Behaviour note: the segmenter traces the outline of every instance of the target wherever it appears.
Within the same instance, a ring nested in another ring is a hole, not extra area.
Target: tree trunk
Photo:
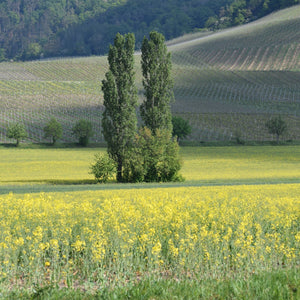
[[[122,182],[122,159],[120,158],[118,158],[117,173],[117,182]]]

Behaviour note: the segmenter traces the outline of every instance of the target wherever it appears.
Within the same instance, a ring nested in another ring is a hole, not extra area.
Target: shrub
[[[96,154],[95,157],[95,162],[91,167],[91,174],[93,174],[98,182],[107,182],[108,180],[113,178],[116,171],[116,165],[113,159],[112,159],[106,154]]]
[[[191,133],[191,127],[188,121],[180,117],[174,116],[173,115],[172,120],[173,130],[172,135],[177,137],[177,140],[181,139],[187,136]]]
[[[242,134],[240,130],[238,129],[236,129],[234,134],[235,136],[236,143],[240,145],[244,145],[245,144],[245,140],[242,138]]]
[[[60,123],[54,118],[52,118],[46,125],[44,128],[45,138],[51,138],[52,142],[53,146],[60,137],[61,139],[62,133],[62,127]]]
[[[183,179],[178,173],[181,167],[181,163],[179,157],[179,146],[176,140],[172,138],[170,132],[167,130],[156,130],[154,135],[149,128],[145,127],[140,130],[139,135],[136,136],[136,141],[135,146],[130,153],[125,165],[124,177],[127,181],[136,182],[138,181],[153,182],[182,181]]]
[[[265,124],[267,128],[269,133],[272,134],[276,135],[277,144],[278,142],[279,144],[279,139],[280,135],[282,135],[287,131],[287,127],[286,122],[280,117],[282,116],[278,116],[270,119]]]
[[[17,123],[10,125],[7,130],[7,134],[6,134],[8,138],[11,138],[16,139],[16,147],[18,147],[20,143],[21,139],[28,137],[28,134],[23,124]]]
[[[72,134],[76,136],[79,140],[79,144],[83,146],[87,146],[89,142],[89,138],[93,135],[92,126],[91,122],[90,122],[86,120],[79,120],[74,127],[72,131]]]

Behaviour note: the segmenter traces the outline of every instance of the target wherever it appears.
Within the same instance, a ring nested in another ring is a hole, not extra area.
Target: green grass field
[[[247,140],[265,141],[273,139],[264,126],[266,120],[273,115],[281,114],[286,121],[289,129],[283,140],[300,140],[300,46],[299,42],[300,6],[299,5],[275,13],[249,24],[214,33],[198,33],[167,42],[172,53],[175,101],[172,105],[173,113],[188,119],[193,128],[190,140],[199,141],[227,141],[234,138],[237,130],[241,132],[241,137]],[[9,142],[5,135],[7,125],[12,122],[20,121],[25,124],[29,132],[29,141],[44,142],[42,129],[52,115],[61,122],[64,129],[63,142],[75,142],[70,131],[77,120],[82,118],[92,121],[95,134],[93,142],[103,142],[101,131],[102,97],[101,82],[107,69],[107,57],[68,58],[27,62],[5,62],[0,64],[0,142]],[[141,81],[140,54],[136,54],[136,81],[141,102],[143,93]]]
[[[208,185],[284,183],[300,183],[300,146],[244,146],[238,147],[232,146],[230,147],[181,147],[181,156],[183,163],[182,174],[186,180],[182,183],[170,183],[165,186],[197,186]],[[0,193],[21,192],[66,190],[89,190],[121,188],[124,186],[113,183],[106,185],[94,184],[93,175],[89,174],[89,167],[93,163],[94,155],[99,152],[104,152],[105,148],[89,148],[85,149],[79,148],[45,149],[7,148],[1,147],[0,152],[0,167],[2,171],[0,175]],[[161,184],[137,184],[135,185],[125,185],[125,188],[133,188],[154,187],[161,186]]]

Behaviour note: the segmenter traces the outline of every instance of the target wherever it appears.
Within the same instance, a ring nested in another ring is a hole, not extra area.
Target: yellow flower
[[[48,261],[45,262],[45,267],[48,267],[52,264]]]

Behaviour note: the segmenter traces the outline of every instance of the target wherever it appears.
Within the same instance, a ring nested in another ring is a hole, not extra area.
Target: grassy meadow
[[[185,179],[184,185],[212,185],[254,183],[252,184],[271,183],[300,183],[300,146],[231,146],[229,147],[181,147],[180,154],[183,164],[181,173]],[[26,191],[26,185],[30,190],[39,188],[42,192],[43,189],[51,190],[67,188],[80,189],[98,189],[119,186],[114,183],[106,185],[95,185],[93,176],[90,172],[90,166],[93,162],[95,153],[104,153],[106,148],[58,148],[32,149],[8,147],[10,148],[0,147],[0,186],[3,192]],[[145,184],[136,184],[137,188]],[[178,183],[170,183],[170,185],[178,185]],[[131,187],[136,185],[128,185]]]

